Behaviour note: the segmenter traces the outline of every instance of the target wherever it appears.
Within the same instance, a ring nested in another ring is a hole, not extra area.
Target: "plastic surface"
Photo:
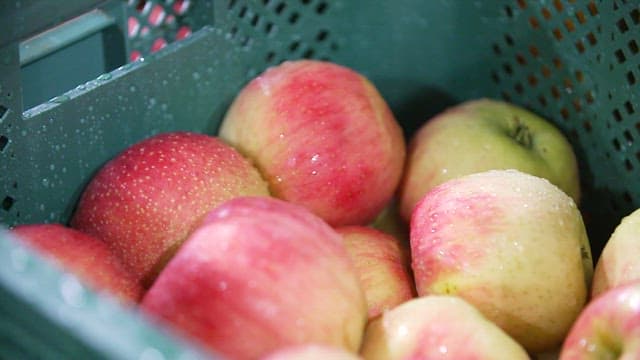
[[[13,32],[0,31],[0,133],[0,222],[6,226],[21,223],[68,221],[81,190],[100,165],[132,143],[157,132],[184,129],[213,133],[233,96],[252,76],[284,60],[305,57],[330,60],[352,67],[372,79],[388,102],[408,135],[432,115],[455,103],[482,96],[502,98],[524,106],[553,121],[567,134],[579,157],[583,189],[582,210],[596,257],[619,219],[640,205],[640,142],[639,100],[640,4],[636,1],[608,0],[504,0],[498,1],[408,0],[372,2],[339,0],[254,1],[226,0],[222,1],[190,1],[204,10],[177,16],[170,7],[177,2],[152,2],[148,11],[161,3],[166,16],[175,15],[176,25],[166,24],[150,32],[155,36],[166,30],[167,44],[152,54],[153,39],[128,37],[128,18],[154,22],[149,13],[130,13],[145,8],[145,1],[69,2],[66,10],[59,5],[48,22],[37,16],[44,5],[35,1],[23,1],[24,8],[13,7],[13,2],[3,2],[13,20],[1,24],[14,24]],[[114,8],[116,24],[124,41],[127,62],[137,50],[145,60],[126,65],[83,84],[40,105],[28,108],[23,107],[19,43],[50,27],[96,8]],[[80,343],[84,343],[62,320],[45,315],[59,304],[43,302],[36,306],[28,301],[9,279],[12,271],[3,259],[1,288],[16,299],[4,308],[44,309],[44,316]],[[190,24],[191,33],[178,37],[176,32],[183,24]],[[121,334],[115,333],[102,337],[105,343],[115,342]],[[2,238],[3,256],[14,246]],[[33,340],[44,347],[51,346],[45,336]],[[92,342],[80,350],[104,351]],[[126,342],[145,342],[149,339],[128,336]]]

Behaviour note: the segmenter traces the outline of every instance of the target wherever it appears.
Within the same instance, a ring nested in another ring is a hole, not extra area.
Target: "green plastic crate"
[[[85,184],[102,164],[129,145],[155,133],[181,129],[214,134],[224,112],[239,89],[261,71],[286,59],[309,58],[330,60],[353,68],[371,79],[388,102],[408,136],[429,117],[451,105],[477,97],[502,98],[528,108],[551,120],[567,135],[578,154],[584,198],[581,206],[596,259],[617,222],[640,204],[640,134],[640,2],[631,0],[393,0],[383,1],[327,0],[99,1],[95,0],[51,1],[8,0],[0,2],[0,222],[5,228],[20,223],[67,222]],[[0,232],[0,358],[194,358],[206,356],[197,346],[156,328],[133,309],[124,309],[83,287],[72,276],[59,272],[36,254],[23,248]]]

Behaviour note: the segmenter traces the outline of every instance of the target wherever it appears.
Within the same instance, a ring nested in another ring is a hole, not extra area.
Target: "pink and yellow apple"
[[[331,346],[310,344],[306,344],[304,345],[290,346],[279,349],[272,353],[260,359],[263,360],[361,360],[362,358],[355,353],[344,350],[346,349]]]
[[[412,137],[408,149],[406,170],[400,188],[401,215],[408,222],[414,206],[429,190],[441,183],[454,178],[473,173],[496,169],[515,169],[537,176],[545,178],[567,193],[578,203],[580,195],[580,185],[576,158],[571,145],[562,133],[548,121],[525,109],[505,102],[488,99],[480,99],[466,102],[447,110],[428,120]]]
[[[540,352],[550,350],[559,345],[586,302],[593,268],[589,243],[580,212],[575,203],[568,195],[545,179],[514,170],[492,170],[465,176],[445,182],[431,190],[416,207],[411,220],[411,232],[412,266],[419,295],[447,294],[460,296],[473,305],[531,352]]]
[[[413,281],[408,271],[408,264],[398,240],[392,236],[372,228],[361,226],[346,226],[336,228],[337,232],[342,235],[346,247],[355,265],[367,302],[369,319],[375,318],[383,312],[392,308],[414,297],[415,293]]]
[[[640,359],[640,281],[634,281],[606,290],[590,302],[577,319],[564,342],[559,360],[571,360],[578,359],[585,360],[614,359],[627,360]]]
[[[390,359],[402,360],[425,359],[483,359],[528,360],[529,356],[524,348],[467,302],[458,297],[432,295],[410,300],[384,313],[367,325],[361,353],[365,360]]]
[[[591,292],[592,297],[595,297],[609,289],[635,280],[640,280],[640,210],[636,210],[622,219],[607,242],[596,264]]]
[[[252,195],[268,196],[268,187],[255,168],[234,149],[215,137],[189,132],[171,132],[152,136],[129,147],[102,167],[84,190],[71,221],[71,226],[105,241],[129,269],[137,280],[147,287],[151,284],[166,262],[207,212],[222,202],[237,196]]]
[[[142,288],[127,271],[121,262],[110,250],[105,243],[96,238],[61,224],[44,224],[36,224],[20,225],[11,229],[10,233],[16,236],[21,241],[55,263],[63,269],[75,275],[95,290],[101,292],[105,292],[128,304],[138,302],[142,295]]]
[[[240,150],[244,155],[253,160],[267,181],[274,196],[306,207],[333,226],[364,225],[373,220],[391,198],[400,180],[405,158],[405,144],[402,131],[386,103],[372,83],[352,69],[328,62],[309,60],[286,61],[262,73],[241,90],[230,107],[221,125],[219,136]]]
[[[303,207],[273,198],[261,197],[242,197],[229,200],[210,212],[167,265],[143,299],[141,306],[142,310],[192,337],[217,352],[230,358],[259,358],[282,347],[312,343],[343,348],[354,352],[359,348],[367,316],[366,301],[354,266],[339,234],[323,221]]]

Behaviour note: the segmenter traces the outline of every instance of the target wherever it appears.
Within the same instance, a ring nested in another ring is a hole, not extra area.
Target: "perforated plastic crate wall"
[[[634,140],[640,136],[638,88],[640,84],[640,3],[634,0],[498,0],[494,1],[408,0],[372,2],[347,0],[91,1],[76,0],[67,2],[5,1],[0,4],[0,220],[6,226],[22,223],[67,221],[81,190],[99,166],[127,146],[154,133],[179,129],[213,133],[233,96],[253,75],[284,60],[304,57],[330,60],[352,67],[370,78],[378,87],[408,134],[433,114],[462,100],[484,96],[502,98],[529,108],[553,121],[567,134],[579,157],[583,189],[582,209],[596,257],[618,220],[640,203],[640,144]],[[13,297],[2,309],[9,315],[15,308],[47,321],[86,349],[103,352],[106,344],[126,341],[134,352],[148,347],[166,352],[169,346],[122,331],[89,338],[75,327],[84,322],[80,316],[71,326],[49,314],[65,303],[58,285],[44,286],[45,279],[60,283],[65,277],[57,273],[41,279],[45,265],[37,259],[15,266],[15,244],[4,239],[0,256],[0,278],[3,291]],[[52,33],[41,33],[53,27],[53,34],[68,36],[62,47],[27,49]],[[47,349],[55,341],[44,333],[37,337],[35,349]],[[94,315],[100,299],[91,300],[78,309]],[[47,291],[39,292],[20,285],[28,280]],[[8,323],[19,330],[26,322],[14,317]],[[136,318],[130,322],[148,331],[154,331]],[[43,69],[28,67],[39,57]],[[80,74],[85,67],[100,71]]]

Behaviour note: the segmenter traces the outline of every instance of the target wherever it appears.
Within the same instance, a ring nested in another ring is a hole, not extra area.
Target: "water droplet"
[[[281,183],[283,182],[283,178],[279,176],[276,176],[275,180],[277,183]]]
[[[84,287],[74,275],[66,274],[62,279],[60,283],[60,292],[64,301],[69,305],[76,307],[82,306],[84,301]]]
[[[285,138],[285,134],[284,133],[280,133],[279,135],[279,139],[284,139]]]
[[[311,173],[311,175],[315,175],[314,176],[318,174],[318,171],[316,170],[312,170]]]
[[[320,157],[320,155],[318,154],[314,154],[311,158],[311,162],[314,163],[318,161]]]
[[[62,103],[67,101],[71,98],[67,95],[59,95],[61,96],[54,97],[54,98],[50,100],[50,102],[57,103]]]
[[[106,73],[99,76],[98,76],[96,80],[101,81],[106,81],[111,79],[112,77],[112,75],[108,73]]]
[[[49,179],[45,178],[43,178],[42,181],[42,185],[45,187],[49,187]]]

